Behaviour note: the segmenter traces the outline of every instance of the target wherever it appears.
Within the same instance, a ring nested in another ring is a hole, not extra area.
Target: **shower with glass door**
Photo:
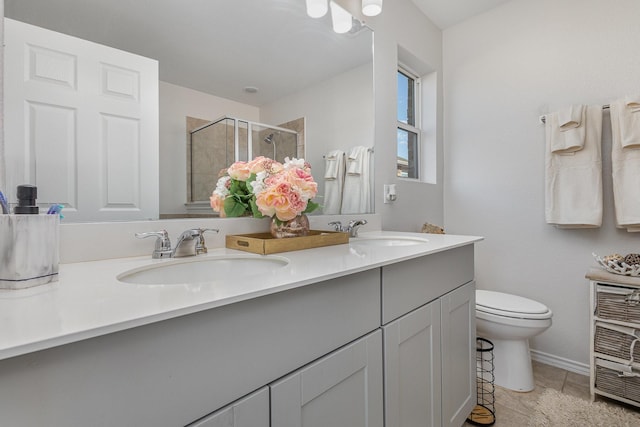
[[[293,158],[303,157],[301,145],[298,140],[299,136],[298,132],[281,127],[226,116],[205,124],[189,132],[190,145],[189,156],[190,169],[188,179],[190,183],[189,194],[189,202],[208,201],[212,191],[215,187],[220,172],[236,161],[247,161],[259,156],[269,157],[283,163],[286,157]]]

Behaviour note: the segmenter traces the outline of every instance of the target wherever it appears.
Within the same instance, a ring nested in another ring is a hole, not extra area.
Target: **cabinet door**
[[[269,427],[269,391],[268,386],[226,407],[219,410],[212,414],[189,425],[189,427]]]
[[[443,411],[443,426],[461,426],[476,404],[475,327],[475,283],[471,282],[441,297],[442,337],[442,389]]]
[[[364,337],[294,373],[271,386],[271,427],[383,427],[382,356],[382,340],[380,330]]]
[[[441,426],[441,370],[440,335],[440,301],[435,301],[414,311],[383,327],[384,337],[385,373],[385,425],[397,427]]]

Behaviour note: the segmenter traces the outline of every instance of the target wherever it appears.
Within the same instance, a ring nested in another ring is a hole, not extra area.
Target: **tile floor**
[[[533,362],[533,368],[536,387],[532,392],[523,393],[512,391],[496,386],[495,391],[495,400],[496,420],[495,427],[527,426],[537,400],[546,388],[553,388],[566,394],[585,399],[590,401],[590,390],[589,377],[574,373],[549,365]],[[607,399],[598,397],[598,401],[603,401],[612,405],[629,406]],[[465,423],[463,427],[474,426],[469,423]],[[640,407],[634,409],[640,411]]]

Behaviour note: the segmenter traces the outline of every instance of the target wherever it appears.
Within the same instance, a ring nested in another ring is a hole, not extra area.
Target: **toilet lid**
[[[550,317],[551,311],[543,304],[533,300],[519,296],[499,292],[483,290],[476,290],[476,309],[482,311],[495,314],[513,317],[537,319]]]

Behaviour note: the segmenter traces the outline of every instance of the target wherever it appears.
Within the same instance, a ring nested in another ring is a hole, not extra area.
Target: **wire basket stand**
[[[467,419],[469,423],[480,426],[492,426],[495,422],[495,396],[494,373],[494,346],[492,342],[483,338],[477,337],[476,340],[477,392],[477,402],[475,407]]]

